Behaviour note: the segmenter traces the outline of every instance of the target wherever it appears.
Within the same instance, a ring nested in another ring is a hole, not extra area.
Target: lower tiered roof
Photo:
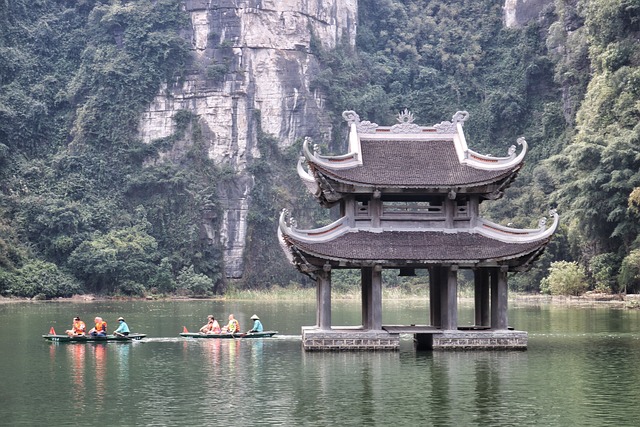
[[[397,268],[405,266],[422,267],[438,264],[457,264],[465,267],[506,265],[513,271],[527,269],[532,261],[542,252],[558,225],[558,215],[553,211],[554,224],[547,228],[542,224],[540,228],[527,230],[508,228],[482,219],[478,226],[470,229],[417,230],[352,229],[348,227],[342,219],[326,227],[313,230],[299,230],[286,224],[286,212],[281,216],[279,232],[281,243],[291,262],[305,272],[329,263],[332,267],[354,268],[378,263],[390,268]]]

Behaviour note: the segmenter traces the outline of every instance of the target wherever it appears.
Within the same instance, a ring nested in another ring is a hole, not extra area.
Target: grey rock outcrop
[[[504,22],[506,27],[511,28],[520,28],[530,22],[538,19],[541,13],[547,5],[553,5],[554,0],[506,0],[503,7],[504,15]]]
[[[357,15],[357,0],[183,0],[184,8],[191,16],[191,28],[185,29],[184,36],[190,40],[193,50],[191,69],[185,77],[162,88],[141,119],[139,130],[142,139],[147,142],[171,135],[174,130],[173,117],[178,110],[189,110],[197,116],[208,147],[208,155],[215,163],[232,167],[237,177],[233,182],[220,185],[219,194],[223,212],[222,229],[217,233],[205,226],[209,239],[218,239],[224,248],[226,275],[233,278],[242,277],[247,213],[251,202],[249,196],[254,179],[246,169],[253,159],[261,156],[257,146],[258,125],[262,131],[275,136],[283,147],[290,145],[299,137],[310,136],[319,141],[330,139],[330,124],[323,107],[323,94],[310,89],[310,80],[318,69],[318,63],[310,49],[313,42],[329,49],[341,41],[355,42]],[[261,113],[258,121],[256,111]]]

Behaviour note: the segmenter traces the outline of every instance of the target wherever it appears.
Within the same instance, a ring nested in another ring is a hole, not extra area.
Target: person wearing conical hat
[[[119,323],[119,327],[114,331],[113,335],[118,336],[128,336],[130,332],[129,328],[125,321],[123,317],[120,317],[117,319]]]
[[[263,326],[259,318],[255,313],[250,319],[254,321],[252,329],[247,332],[248,333],[264,332],[263,331]]]

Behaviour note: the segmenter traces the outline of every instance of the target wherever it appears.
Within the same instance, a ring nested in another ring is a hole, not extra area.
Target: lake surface
[[[410,337],[402,338],[399,352],[363,353],[309,353],[301,350],[300,326],[315,324],[315,303],[182,301],[160,302],[108,302],[81,303],[57,302],[0,304],[0,425],[157,426],[250,426],[259,425],[308,426],[359,425],[486,426],[543,425],[548,426],[623,426],[640,424],[640,310],[527,306],[509,308],[510,325],[529,332],[529,350],[505,352],[416,352]],[[124,316],[133,332],[149,334],[144,342],[80,344],[46,342],[41,336],[52,326],[62,334],[77,314],[89,325],[96,315],[102,316],[114,330],[118,316]],[[189,340],[177,336],[184,326],[196,332],[210,314],[223,319],[234,312],[244,330],[249,329],[251,314],[258,313],[266,328],[280,331],[277,337],[260,340]],[[416,323],[428,317],[426,301],[384,301],[383,324]],[[333,318],[336,325],[357,325],[360,317],[359,303],[334,302]],[[470,324],[473,315],[470,305],[460,307],[460,324]]]

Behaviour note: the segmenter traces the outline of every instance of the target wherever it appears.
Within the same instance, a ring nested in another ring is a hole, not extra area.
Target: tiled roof
[[[533,252],[545,244],[547,240],[523,243],[506,243],[473,233],[463,232],[451,233],[435,232],[399,231],[387,231],[379,233],[364,231],[345,233],[331,241],[319,243],[312,243],[295,240],[292,236],[286,236],[288,240],[303,252],[323,258],[338,260],[353,260],[357,261],[376,260],[408,260],[441,262],[446,261],[505,260],[522,256]]]
[[[322,171],[340,181],[381,186],[395,186],[407,188],[416,187],[436,187],[482,185],[498,181],[514,172],[513,168],[506,170],[481,170],[460,164],[452,140],[415,140],[411,141],[383,140],[361,140],[363,166],[347,169],[329,169],[316,165]]]

